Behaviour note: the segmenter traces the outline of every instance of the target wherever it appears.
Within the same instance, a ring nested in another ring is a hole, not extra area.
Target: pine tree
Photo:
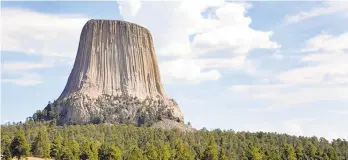
[[[127,160],[137,160],[144,159],[143,155],[143,151],[140,149],[139,148],[137,145],[134,145],[130,147],[129,154],[128,152],[125,158]]]
[[[290,145],[287,145],[286,144],[284,153],[285,159],[290,160],[296,160],[297,159],[296,156],[294,148]]]
[[[203,159],[208,160],[218,160],[218,151],[216,143],[213,137],[211,137],[209,141],[209,143],[207,147],[204,152],[204,156]]]
[[[82,145],[81,147],[80,158],[80,159],[87,160],[87,159],[90,160],[97,160],[98,158],[98,148],[94,142],[93,144],[91,140],[85,140]]]
[[[328,158],[333,160],[338,159],[338,156],[336,152],[333,148],[334,147],[330,147],[327,149],[325,149],[325,152],[328,157]]]
[[[163,144],[163,148],[162,146],[160,151],[161,155],[160,159],[163,160],[169,160],[169,159],[171,156],[170,152],[170,148],[169,144],[165,144],[164,146]]]
[[[41,130],[40,130],[32,145],[32,152],[34,156],[38,157],[49,158],[50,154],[50,145],[49,140],[45,131]]]
[[[297,159],[300,159],[298,160],[303,159],[304,155],[304,147],[303,149],[302,145],[297,145],[295,149]]]
[[[109,144],[104,144],[100,147],[99,152],[99,159],[102,160],[121,160],[122,158],[122,153],[119,147],[114,146]]]
[[[194,155],[190,152],[189,148],[184,144],[182,140],[177,140],[175,143],[175,156],[174,158],[178,160],[190,160],[194,159]]]
[[[80,148],[78,142],[74,139],[70,141],[69,146],[70,149],[74,157],[78,158],[80,153]]]
[[[89,156],[91,155],[90,143],[88,141],[84,141],[81,146],[81,152],[79,157],[81,158],[79,159],[86,160],[90,158]]]
[[[10,147],[11,153],[13,158],[14,157],[18,157],[16,158],[20,159],[29,155],[29,143],[28,143],[26,138],[22,129],[20,129],[20,130],[16,135],[12,141]]]
[[[147,143],[146,146],[144,154],[147,159],[150,160],[157,160],[159,156],[158,155],[157,148],[152,144]]]
[[[307,141],[307,146],[305,150],[306,155],[310,157],[311,158],[315,158],[316,156],[317,151],[317,147],[314,145],[309,141]]]
[[[226,154],[226,149],[223,147],[221,147],[219,155],[219,160],[228,160],[228,158]]]
[[[72,152],[69,147],[63,146],[62,145],[62,149],[61,154],[59,159],[64,160],[78,160],[78,158],[74,156]]]
[[[59,159],[61,155],[62,150],[61,137],[59,136],[55,136],[52,143],[50,152],[50,156],[56,159]]]
[[[78,154],[78,149],[76,145],[70,145],[73,144],[77,144],[74,142],[69,141],[69,138],[65,136],[65,137],[62,144],[61,152],[60,157],[61,155],[61,159],[72,160],[77,160],[79,159],[79,155],[75,155]]]
[[[253,147],[252,145],[251,152],[251,159],[254,160],[262,160],[263,158],[263,154],[261,152],[259,147],[255,145]]]
[[[50,133],[46,135],[48,139],[52,139],[50,154],[53,159],[60,160],[79,160],[81,154],[81,159],[102,159],[122,159],[127,160],[138,159],[151,160],[149,159],[170,160],[216,159],[216,152],[219,160],[227,159],[234,160],[272,159],[277,160],[281,159],[288,160],[312,160],[316,159],[325,160],[340,160],[348,159],[348,142],[344,139],[338,139],[331,142],[322,139],[318,142],[317,138],[305,137],[298,137],[273,133],[257,133],[225,131],[218,130],[210,131],[203,130],[190,133],[184,133],[176,130],[168,131],[123,125],[76,125],[56,126],[49,122],[37,122],[29,121],[25,123],[17,123],[1,125],[1,149],[2,159],[7,159],[18,156],[18,153],[24,153],[22,147],[32,143],[33,153],[37,155],[40,153],[46,132],[39,130],[47,126]],[[100,148],[99,142],[105,142]],[[21,158],[26,154],[20,154]],[[25,133],[23,129],[25,126]]]
[[[3,159],[8,160],[10,160],[12,158],[10,149],[11,141],[10,137],[7,135],[2,135],[1,138],[1,154],[3,155]]]

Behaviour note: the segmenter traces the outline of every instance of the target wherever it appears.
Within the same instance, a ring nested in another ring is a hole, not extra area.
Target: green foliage
[[[47,106],[41,111],[42,110],[37,110],[33,115],[32,117],[27,117],[31,120],[32,120],[36,122],[43,121],[48,121],[53,120],[57,122],[58,121],[59,123],[60,113],[60,106],[62,102],[60,101],[55,101],[54,103],[48,102]]]
[[[58,151],[58,158],[60,155],[61,159],[78,160],[79,158],[80,149],[79,148],[79,144],[74,140],[69,139],[66,135],[65,137],[62,144],[61,148],[61,152],[59,153]]]
[[[97,160],[98,158],[98,149],[95,143],[91,143],[93,142],[89,140],[85,140],[82,144],[81,149],[80,159],[85,160]]]
[[[250,155],[252,156],[250,156],[252,160],[261,160],[263,159],[263,155],[259,147],[255,145],[254,144],[251,148],[250,153],[251,153]]]
[[[72,141],[71,139],[68,143],[68,147],[71,151],[73,155],[75,158],[79,157],[80,152],[80,148],[78,143],[74,138]]]
[[[115,106],[109,107],[105,110],[101,110],[100,116],[92,117],[89,121],[89,123],[96,124],[101,124],[106,122],[113,123],[132,124],[136,124],[139,126],[144,126],[148,127],[160,120],[164,119],[169,119],[174,120],[180,122],[180,120],[174,117],[170,111],[166,110],[167,106],[163,101],[158,100],[146,99],[142,101],[134,97],[130,97],[126,95],[122,96],[114,96],[104,95],[108,100],[115,99],[122,99],[123,103]],[[52,103],[48,102],[47,106],[42,110],[37,110],[32,116],[27,118],[27,121],[41,122],[46,121],[54,121],[57,125],[70,124],[74,125],[78,123],[74,120],[70,120],[68,121],[63,118],[66,113],[62,111],[62,107],[70,103],[73,99],[69,98],[65,100],[57,100]],[[130,118],[127,114],[123,114],[126,110],[128,113],[128,106],[133,104],[139,107],[134,116],[134,118]],[[117,121],[104,118],[109,116],[110,114],[119,113],[119,117]],[[156,105],[155,109],[149,104]],[[177,103],[173,100],[170,100],[174,103]],[[98,101],[102,99],[98,99]],[[99,102],[102,103],[102,101]]]
[[[131,125],[94,124],[80,125],[55,125],[54,121],[48,122],[40,122],[29,120],[25,123],[17,123],[1,125],[1,152],[5,159],[10,159],[11,156],[16,157],[24,157],[30,155],[46,157],[49,151],[49,157],[59,160],[72,160],[87,159],[91,160],[104,159],[112,159],[135,160],[140,159],[149,160],[153,159],[166,160],[204,160],[208,159],[229,160],[258,160],[256,159],[269,160],[343,160],[348,159],[348,142],[344,139],[337,139],[330,142],[323,138],[309,137],[297,137],[284,134],[268,133],[259,132],[255,133],[245,132],[224,131],[220,130],[209,131],[204,129],[194,132],[186,133],[175,130],[168,131]],[[29,151],[29,144],[32,144],[31,154]],[[49,148],[48,152],[45,148]]]
[[[180,160],[190,160],[194,159],[194,155],[187,146],[182,140],[179,140],[175,142],[175,159]]]
[[[326,149],[325,148],[325,152],[329,159],[338,159],[338,156],[335,150],[331,147],[330,147]]]
[[[226,153],[226,149],[222,147],[221,147],[219,155],[219,160],[228,160],[227,154]]]
[[[170,148],[169,144],[165,144],[161,147],[160,148],[160,159],[163,160],[169,160],[169,159],[171,156],[170,152]]]
[[[52,144],[50,150],[50,155],[52,158],[59,159],[61,157],[62,151],[62,140],[61,140],[62,138],[58,135],[59,136],[55,136],[52,142]]]
[[[7,135],[3,135],[5,136],[1,136],[1,155],[3,155],[3,157],[2,158],[6,160],[8,160],[12,158],[10,149],[11,141],[10,137]]]
[[[153,144],[151,144],[147,143],[145,150],[144,155],[148,160],[155,160],[159,159],[158,150]]]
[[[63,146],[61,153],[60,159],[65,160],[77,160],[79,159],[75,157],[72,152],[68,147]]]
[[[28,143],[23,130],[21,128],[17,133],[16,135],[12,141],[10,147],[12,157],[18,157],[16,158],[20,159],[29,155],[29,143]]]
[[[121,160],[122,158],[122,153],[120,149],[120,148],[110,144],[105,144],[105,143],[100,147],[99,152],[99,159],[102,160]]]
[[[306,157],[314,159],[316,157],[316,153],[317,149],[316,146],[314,146],[311,142],[307,142],[307,146],[305,150]]]
[[[130,147],[129,152],[126,154],[125,159],[128,160],[133,160],[144,159],[143,155],[143,151],[137,146],[135,144],[134,146]]]
[[[299,159],[299,160],[304,158],[304,150],[303,152],[304,149],[302,145],[298,145],[298,147],[297,145],[295,151],[297,159]]]
[[[285,146],[284,155],[285,159],[290,160],[297,160],[295,152],[295,149],[292,147],[294,146],[288,145]]]
[[[32,145],[32,149],[31,151],[34,156],[38,157],[49,158],[50,156],[50,143],[47,135],[45,130],[40,130]]]
[[[213,137],[211,137],[209,141],[209,143],[205,151],[204,150],[204,155],[203,159],[208,160],[218,160],[218,151],[217,146]]]

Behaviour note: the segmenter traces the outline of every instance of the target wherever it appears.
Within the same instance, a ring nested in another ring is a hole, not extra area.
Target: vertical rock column
[[[151,33],[145,28],[136,24],[124,21],[108,20],[90,20],[85,25],[82,30],[77,54],[74,65],[65,88],[58,99],[63,101],[72,97],[86,97],[92,100],[104,95],[115,96],[122,96],[135,97],[141,100],[150,99],[154,101],[162,101],[172,111],[172,115],[183,121],[183,116],[177,104],[172,102],[167,96],[162,85],[152,38]],[[78,112],[89,112],[90,109],[81,109],[81,106],[67,105],[66,110],[73,109],[78,110]],[[88,115],[89,113],[78,114],[81,115]]]

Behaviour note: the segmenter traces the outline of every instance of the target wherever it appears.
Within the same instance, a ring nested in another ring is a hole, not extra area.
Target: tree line
[[[66,125],[62,126],[56,125],[55,121],[38,122],[32,121],[27,121],[24,123],[16,123],[1,125],[1,153],[4,159],[20,158],[31,156],[56,159],[61,160],[96,160],[100,159],[105,160],[136,160],[140,159],[149,160],[348,160],[348,142],[344,139],[335,139],[330,142],[324,138],[296,136],[292,136],[285,134],[258,132],[254,133],[248,132],[236,132],[232,130],[222,130],[218,129],[211,131],[204,129],[193,132],[189,132],[185,133],[178,130],[166,130],[144,127],[137,127],[133,125],[117,125],[105,123],[101,124],[75,125]]]

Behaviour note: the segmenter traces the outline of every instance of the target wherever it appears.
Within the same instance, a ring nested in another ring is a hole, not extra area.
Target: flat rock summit
[[[130,22],[114,20],[97,20],[91,19],[84,26],[81,33],[78,49],[74,65],[64,89],[57,101],[59,102],[59,112],[58,119],[65,124],[83,124],[97,122],[120,123],[134,123],[139,125],[158,122],[162,120],[170,120],[176,123],[184,123],[184,116],[176,102],[168,97],[162,85],[152,37],[148,29]]]

